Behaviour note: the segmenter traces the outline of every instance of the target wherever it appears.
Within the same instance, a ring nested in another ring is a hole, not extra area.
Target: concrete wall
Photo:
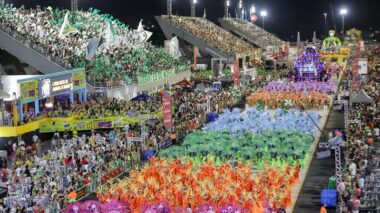
[[[108,98],[109,97],[113,97],[117,98],[128,99],[132,98],[145,91],[149,93],[150,92],[154,92],[154,91],[163,89],[165,84],[174,84],[185,79],[185,78],[189,80],[191,76],[191,72],[192,71],[188,70],[183,72],[178,73],[174,76],[165,79],[160,81],[156,81],[148,84],[142,85],[136,85],[136,84],[123,87],[115,88],[108,88],[106,93]]]
[[[65,70],[64,68],[57,64],[53,62],[48,58],[28,47],[14,38],[9,35],[6,31],[0,29],[0,47],[4,49],[8,52],[16,57],[20,60],[28,64],[44,74],[48,74],[57,72]]]

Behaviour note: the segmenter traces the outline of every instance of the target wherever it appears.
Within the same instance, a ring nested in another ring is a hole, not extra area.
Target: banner
[[[164,44],[165,48],[173,58],[177,59],[181,57],[182,54],[181,53],[179,49],[179,42],[177,37],[176,36],[169,40],[165,40]]]
[[[72,78],[73,90],[74,90],[86,87],[86,75],[85,71],[81,71],[83,72],[75,72],[72,74]]]
[[[29,81],[20,83],[20,97],[21,101],[25,101],[30,100],[37,99],[39,95],[38,86],[38,80],[31,80],[33,81]]]
[[[62,25],[59,32],[59,36],[57,37],[62,38],[67,35],[71,33],[73,33],[77,32],[77,29],[76,29],[70,25],[69,20],[69,12],[70,14],[69,10],[65,15],[63,24]]]
[[[92,60],[96,53],[97,49],[100,45],[101,44],[101,40],[102,39],[94,37],[96,38],[91,38],[88,43],[86,51],[86,59],[90,61],[92,61]]]
[[[168,127],[172,127],[172,123],[171,106],[171,99],[170,95],[168,91],[164,91],[162,95],[162,100],[163,108],[162,106],[163,112],[163,122],[164,126]]]
[[[58,131],[60,132],[67,131],[74,131],[72,130],[81,131],[85,131],[95,129],[109,129],[117,127],[120,128],[124,127],[126,123],[140,123],[140,118],[120,117],[107,117],[109,118],[97,119],[90,119],[70,121],[46,121],[40,122],[40,127],[39,129],[40,133],[46,133]]]
[[[234,72],[233,74],[234,86],[239,86],[240,71],[239,68],[239,62],[240,61],[236,60],[234,62]]]
[[[358,60],[354,59],[352,66],[352,76],[354,79],[356,75],[357,76],[359,74],[358,69]]]
[[[146,73],[139,76],[138,77],[138,85],[143,85],[157,81],[163,80],[167,78],[175,75],[175,70],[173,69],[168,70],[162,71],[160,72]]]
[[[360,59],[358,62],[358,74],[364,74],[362,75],[368,74],[368,63],[367,59]]]
[[[358,90],[360,86],[360,85],[359,81],[353,80],[352,83],[351,88],[354,90]]]

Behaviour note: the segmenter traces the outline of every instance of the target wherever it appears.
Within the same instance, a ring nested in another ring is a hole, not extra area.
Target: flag
[[[147,31],[143,28],[142,21],[140,21],[139,25],[137,29],[138,30],[134,30],[133,38],[132,47],[134,48],[138,48],[142,46],[145,42],[149,40],[149,38],[154,34],[151,32]]]
[[[60,29],[59,36],[59,38],[62,38],[67,35],[71,33],[74,33],[78,31],[73,27],[70,25],[68,17],[69,17],[69,13],[71,12],[67,11],[66,15],[65,13],[64,21]]]
[[[101,39],[99,38],[91,38],[88,43],[87,48],[86,55],[86,59],[91,61],[95,55],[98,47],[99,47],[101,43]]]
[[[104,36],[105,42],[108,46],[112,46],[114,43],[116,39],[114,31],[112,28],[110,23],[107,23],[106,29],[104,33]]]
[[[18,126],[19,118],[18,109],[16,103],[13,105],[13,124],[14,126]]]
[[[177,36],[174,37],[170,40],[165,41],[165,47],[169,53],[173,58],[177,59],[182,56],[182,55],[179,49],[179,42]]]

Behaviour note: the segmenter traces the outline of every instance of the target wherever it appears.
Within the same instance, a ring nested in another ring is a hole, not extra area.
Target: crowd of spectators
[[[243,32],[249,35],[253,39],[260,43],[263,47],[272,46],[278,46],[285,42],[283,41],[277,37],[261,28],[254,24],[248,21],[240,19],[230,18],[224,18],[224,21],[226,21],[231,25]]]
[[[194,88],[190,89],[186,88],[176,88],[173,92],[174,119],[173,117],[174,124],[177,131],[189,131],[197,129],[207,121],[207,116],[208,108],[212,112],[219,113],[223,111],[223,109],[231,107],[235,103],[239,100],[241,94],[237,91],[226,88],[220,90],[208,91],[210,92],[202,91],[194,91]]]
[[[94,80],[100,81],[121,79],[128,83],[136,79],[136,76],[141,74],[165,70],[183,65],[183,63],[175,59],[163,48],[157,48],[148,42],[139,43],[141,38],[125,25],[108,14],[100,14],[98,10],[94,9],[87,11],[80,11],[70,12],[66,10],[47,8],[25,9],[24,7],[16,8],[11,5],[6,5],[0,8],[0,27],[22,38],[24,43],[31,47],[35,44],[46,55],[68,68],[86,67],[90,77]],[[101,38],[104,40],[97,49],[96,54],[93,58],[86,58],[86,53],[89,42],[93,38]],[[70,34],[60,36],[60,29],[63,25],[66,13],[68,16],[68,20],[71,24],[72,29]]]
[[[345,163],[347,168],[343,174],[343,182],[337,187],[340,194],[340,207],[341,212],[359,212],[359,209],[369,209],[380,205],[380,184],[380,153],[379,149],[380,135],[380,111],[379,107],[380,97],[379,93],[380,89],[380,68],[373,64],[380,59],[375,53],[368,50],[366,54],[372,55],[369,59],[369,71],[368,80],[358,88],[363,90],[373,99],[374,103],[354,103],[350,109],[349,114],[349,122],[347,133],[347,148],[344,148],[345,152]]]
[[[255,49],[251,45],[228,32],[205,18],[197,17],[168,16],[163,16],[163,18],[176,26],[181,28],[187,31],[196,37],[202,40],[213,47],[222,51],[227,54],[244,53],[254,53]]]
[[[36,135],[33,138],[34,144],[26,143],[21,139],[16,143],[8,143],[7,150],[13,162],[12,167],[5,168],[2,173],[0,185],[8,189],[8,194],[2,205],[10,210],[10,212],[26,212],[26,210],[31,209],[35,212],[40,212],[41,210],[52,209],[59,210],[67,200],[67,195],[96,181],[98,184],[104,176],[112,170],[120,166],[127,161],[140,161],[141,147],[131,142],[126,141],[127,135],[133,135],[137,131],[132,129],[116,129],[104,134],[92,132],[90,135],[83,134],[82,136],[73,135],[72,138],[66,131],[62,136],[57,131],[54,135],[52,141],[52,149],[44,153],[41,147],[41,143]]]

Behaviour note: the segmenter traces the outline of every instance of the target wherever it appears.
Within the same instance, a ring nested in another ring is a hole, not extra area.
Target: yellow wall
[[[40,122],[46,122],[61,121],[65,122],[66,121],[72,121],[76,119],[75,115],[71,117],[65,118],[44,118],[40,120],[29,123],[22,125],[14,127],[1,126],[0,129],[0,137],[13,137],[37,130],[40,126]]]

